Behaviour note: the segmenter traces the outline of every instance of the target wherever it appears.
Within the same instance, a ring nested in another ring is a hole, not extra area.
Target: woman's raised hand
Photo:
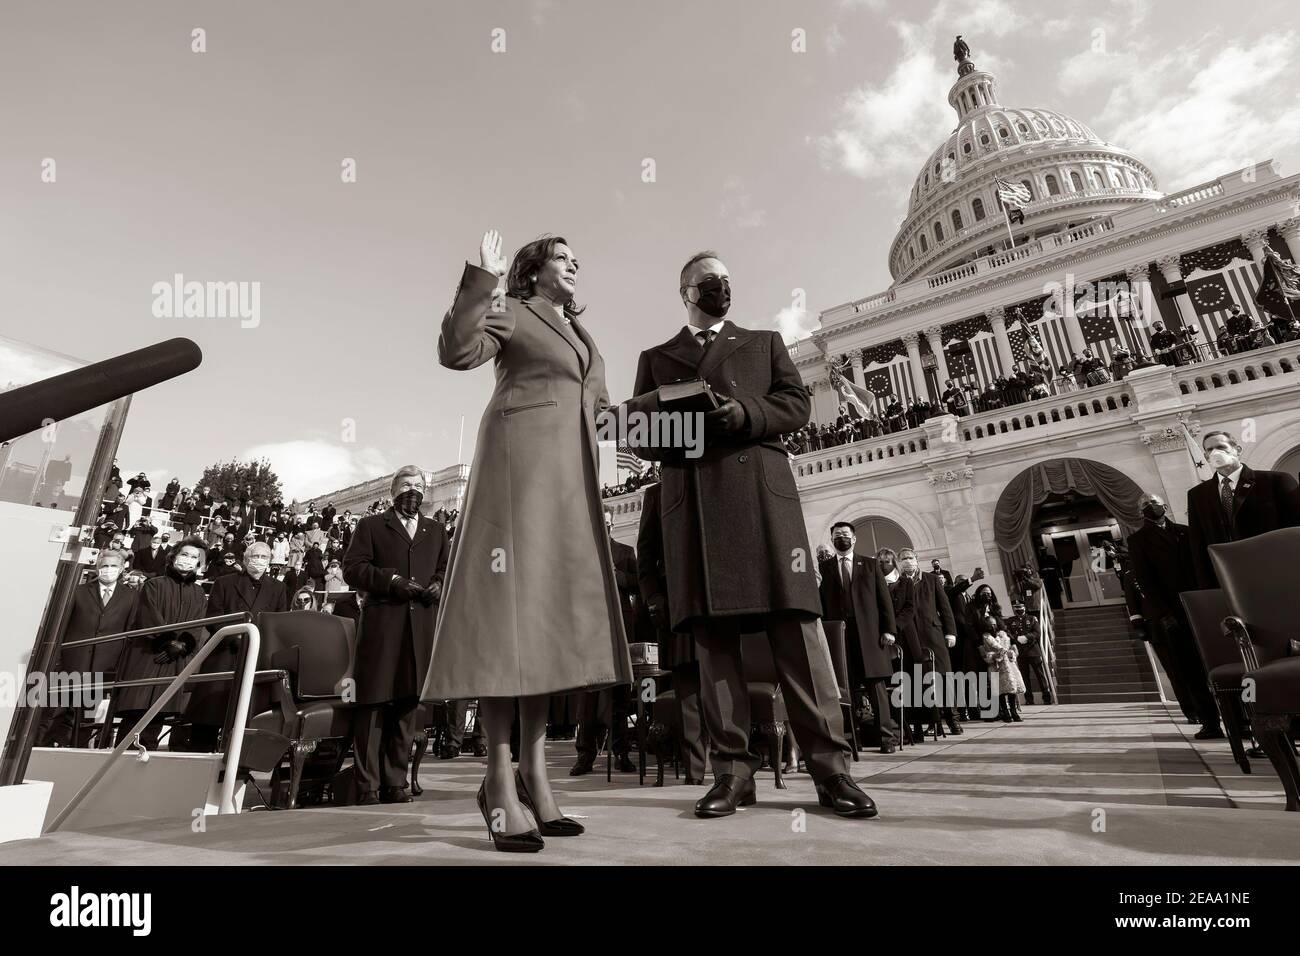
[[[506,273],[506,262],[501,253],[502,247],[502,236],[495,230],[489,230],[484,234],[479,252],[481,267],[499,277]]]

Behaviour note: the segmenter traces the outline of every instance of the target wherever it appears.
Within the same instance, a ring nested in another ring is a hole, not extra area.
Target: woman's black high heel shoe
[[[544,841],[536,829],[516,834],[499,834],[493,829],[491,819],[487,807],[485,779],[477,792],[477,803],[489,830],[490,837],[496,850],[506,852],[537,852],[544,848]]]
[[[544,821],[540,818],[520,772],[516,769],[516,788],[521,804],[532,813],[538,824],[540,832],[543,836],[562,837],[577,836],[585,833],[585,826],[572,819],[564,816],[552,821]]]

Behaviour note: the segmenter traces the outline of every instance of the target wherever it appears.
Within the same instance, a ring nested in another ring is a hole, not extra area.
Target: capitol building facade
[[[924,163],[911,190],[907,214],[889,250],[891,287],[821,311],[819,330],[790,350],[814,400],[813,423],[832,426],[843,412],[834,371],[873,392],[879,401],[941,403],[949,379],[975,396],[1021,367],[1037,345],[1051,374],[1087,349],[1109,364],[1119,348],[1150,355],[1152,323],[1194,330],[1178,366],[1152,365],[1100,384],[1069,390],[1049,373],[1047,397],[955,416],[942,411],[913,426],[791,456],[813,545],[827,542],[832,521],[855,522],[860,552],[910,545],[926,567],[936,558],[955,575],[982,566],[1005,608],[1010,570],[1047,552],[1060,562],[1066,608],[1122,604],[1119,582],[1098,558],[1104,541],[1121,539],[1140,522],[1136,499],[1142,490],[1163,495],[1177,520],[1185,520],[1187,490],[1210,473],[1193,463],[1201,434],[1221,428],[1242,437],[1245,463],[1256,469],[1300,470],[1300,339],[1232,353],[1216,348],[1233,304],[1267,324],[1272,317],[1255,306],[1267,247],[1293,261],[1300,253],[1300,176],[1282,177],[1267,160],[1172,194],[1161,193],[1153,169],[1123,148],[1106,142],[1087,126],[1053,109],[1002,107],[996,78],[962,57],[949,97],[959,125]],[[608,501],[618,538],[634,542],[641,503],[638,492]],[[1022,221],[1008,222],[997,195],[1006,183],[1028,192]]]

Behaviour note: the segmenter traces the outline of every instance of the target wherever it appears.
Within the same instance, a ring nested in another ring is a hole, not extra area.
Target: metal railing
[[[249,703],[256,672],[247,662],[256,661],[260,645],[260,632],[247,612],[230,614],[173,623],[68,642],[62,647],[75,648],[132,639],[172,631],[223,625],[198,648],[181,672],[172,678],[147,678],[136,680],[106,682],[97,686],[104,688],[151,686],[166,684],[165,689],[128,732],[123,734],[114,749],[51,822],[44,832],[56,831],[103,779],[119,757],[131,746],[140,747],[139,735],[161,711],[163,707],[186,683],[236,679],[238,683],[231,726],[242,731],[227,735],[226,757],[218,806],[218,814],[238,813],[239,808],[234,805],[234,794],[244,737],[242,729],[247,723]],[[204,660],[230,636],[245,636],[235,671],[195,675]],[[279,671],[262,672],[263,676],[279,676]]]
[[[1054,628],[1052,624],[1052,610],[1044,589],[1040,587],[1038,603],[1040,632],[1039,638],[1040,652],[1043,659],[1044,672],[1047,676],[1053,705],[1060,703],[1055,670],[1056,662],[1054,643]]]

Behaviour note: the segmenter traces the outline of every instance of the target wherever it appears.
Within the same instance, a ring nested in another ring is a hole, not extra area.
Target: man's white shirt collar
[[[1244,465],[1239,463],[1235,470],[1226,476],[1218,475],[1221,484],[1225,477],[1230,484],[1234,491],[1238,486]]]
[[[718,334],[726,320],[725,318],[708,327],[708,331]],[[696,327],[687,322],[685,324],[687,329],[694,337],[698,338],[699,333],[705,330]]]

